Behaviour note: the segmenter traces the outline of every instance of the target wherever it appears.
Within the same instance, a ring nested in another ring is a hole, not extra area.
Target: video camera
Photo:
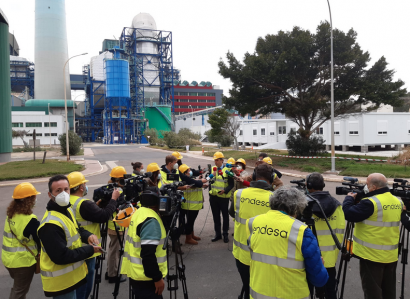
[[[293,184],[297,184],[296,188],[300,191],[304,193],[306,193],[306,186],[305,179],[300,179],[302,180],[291,180],[290,183]]]
[[[396,196],[401,198],[408,211],[410,211],[410,185],[408,185],[408,180],[400,179],[394,179],[393,187],[390,191],[392,195]]]
[[[342,185],[347,186],[349,187],[344,187],[342,186],[336,187],[336,194],[339,195],[346,195],[351,192],[357,194],[355,199],[356,203],[360,201],[365,195],[364,190],[365,184],[361,184],[359,183],[357,178],[347,177],[343,177],[344,182],[342,182]]]
[[[173,215],[178,207],[180,207],[181,203],[185,201],[183,194],[183,191],[177,189],[180,187],[186,185],[186,183],[182,181],[176,181],[176,182],[169,184],[162,185],[160,189],[160,203],[159,212],[161,216],[169,216]],[[167,180],[170,178],[168,173]]]

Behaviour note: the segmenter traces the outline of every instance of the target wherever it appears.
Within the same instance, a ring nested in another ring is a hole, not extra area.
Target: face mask
[[[363,190],[365,194],[369,193],[370,192],[368,188],[367,184],[365,185]]]
[[[86,184],[85,189],[84,193],[83,191],[83,196],[86,196],[88,193],[88,187]]]
[[[59,206],[66,207],[69,203],[70,196],[67,192],[63,191],[56,196],[52,195],[55,199],[55,201]]]
[[[240,165],[238,165],[237,168],[237,170],[242,170],[242,166]]]
[[[176,170],[178,169],[178,164],[176,164],[178,163],[174,164],[173,169]]]
[[[159,173],[157,177],[158,180],[161,179],[161,173]]]
[[[259,158],[258,161],[263,161],[263,159]]]
[[[190,178],[191,177],[193,176],[193,172],[191,170],[189,173]]]
[[[144,174],[145,172],[144,168],[143,170],[142,168],[140,171],[141,174]]]

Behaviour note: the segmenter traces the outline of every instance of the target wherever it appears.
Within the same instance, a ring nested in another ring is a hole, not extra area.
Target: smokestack
[[[36,0],[35,3],[35,99],[64,99],[63,67],[68,58],[68,52],[66,23],[65,0]],[[66,77],[66,90],[67,100],[71,99],[71,89],[68,63],[65,69]]]

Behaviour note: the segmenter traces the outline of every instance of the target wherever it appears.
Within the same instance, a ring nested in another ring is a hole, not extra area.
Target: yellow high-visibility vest
[[[389,192],[388,192],[367,198],[373,203],[374,209],[373,214],[367,219],[361,222],[356,223],[354,231],[353,242],[353,254],[357,256],[374,262],[385,263],[390,263],[398,260],[399,227],[403,206],[403,202]]]
[[[158,188],[160,188],[163,186],[161,185],[171,184],[175,181],[168,180],[170,181],[167,180],[167,173],[165,172],[161,169],[160,171],[161,177],[158,183]],[[177,169],[175,174],[179,174],[179,169],[178,171]],[[179,181],[181,181],[181,179],[179,176]]]
[[[186,190],[184,190],[184,197],[186,201],[181,203],[181,208],[185,210],[201,210],[203,206],[203,197],[202,188],[191,187]]]
[[[141,255],[141,245],[148,244],[157,244],[156,255],[158,266],[164,278],[167,274],[167,261],[166,250],[163,249],[163,245],[166,237],[166,232],[161,219],[157,213],[151,209],[144,207],[140,207],[133,215],[130,223],[126,240],[122,265],[121,269],[121,273],[126,275],[133,280],[144,281],[148,281],[153,280],[145,275]],[[141,240],[137,233],[137,227],[148,218],[155,218],[161,226],[161,239],[158,244],[158,240]]]
[[[99,240],[100,241],[98,245],[101,246],[101,241],[100,224],[85,220],[82,216],[80,212],[80,208],[82,203],[88,199],[76,196],[70,195],[70,203],[72,206],[72,210],[77,221],[84,229],[95,235],[96,235]],[[101,253],[93,253],[95,254],[89,258],[92,258],[101,255]]]
[[[248,187],[250,188],[237,190],[234,194],[235,222],[233,248],[233,256],[245,265],[250,265],[250,260],[251,260],[249,248],[247,242],[246,225],[246,221],[250,218],[266,213],[270,211],[269,202],[269,198],[273,193],[269,191],[258,188]]]
[[[42,251],[40,260],[41,272],[41,277],[44,291],[49,292],[56,292],[64,290],[76,284],[85,278],[88,272],[87,266],[84,260],[64,265],[57,265],[50,259],[42,243]],[[80,235],[78,233],[78,227],[71,208],[67,209],[73,220],[72,222],[67,216],[56,211],[46,211],[44,216],[38,229],[38,231],[46,224],[52,224],[56,225],[64,230],[66,236],[67,248],[73,250],[82,246]]]
[[[19,214],[15,214],[10,220],[10,226],[9,223],[9,219],[7,216],[5,222],[3,235],[2,254],[2,261],[5,267],[10,268],[30,267],[36,263],[34,256],[18,241],[20,240],[24,244],[36,255],[38,253],[35,242],[31,235],[29,239],[23,235],[24,230],[29,222],[33,219],[37,219],[36,215],[33,214],[29,215]],[[16,236],[16,237],[12,234],[11,229]]]
[[[220,175],[218,169],[217,171],[213,173],[215,177],[215,182],[211,185],[211,189],[209,193],[211,195],[223,198],[230,198],[231,194],[231,191],[226,194],[227,193],[225,193],[221,195],[217,193],[221,191],[228,187],[228,175],[224,172],[227,170],[231,171],[231,168],[224,167],[222,170],[222,175]]]
[[[302,245],[304,232],[307,226],[294,218],[277,211],[271,210],[264,214],[248,219],[246,224],[247,230],[249,247],[251,251],[250,280],[250,298],[256,299],[265,298],[308,299],[310,294],[307,282],[304,262],[304,258],[302,254]]]
[[[317,237],[322,256],[325,262],[324,266],[327,268],[335,267],[339,252],[339,249],[337,248],[329,229],[326,223],[325,219],[320,218],[313,214],[313,220],[314,218]],[[344,234],[345,228],[345,220],[344,213],[342,209],[342,206],[338,206],[335,211],[328,219],[329,223],[341,244],[343,243]]]

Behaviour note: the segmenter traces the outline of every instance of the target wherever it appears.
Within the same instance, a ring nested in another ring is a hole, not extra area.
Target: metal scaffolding
[[[19,92],[24,93],[27,87],[29,98],[34,98],[34,63],[28,61],[18,60],[10,60],[10,68],[11,90],[13,92]]]

